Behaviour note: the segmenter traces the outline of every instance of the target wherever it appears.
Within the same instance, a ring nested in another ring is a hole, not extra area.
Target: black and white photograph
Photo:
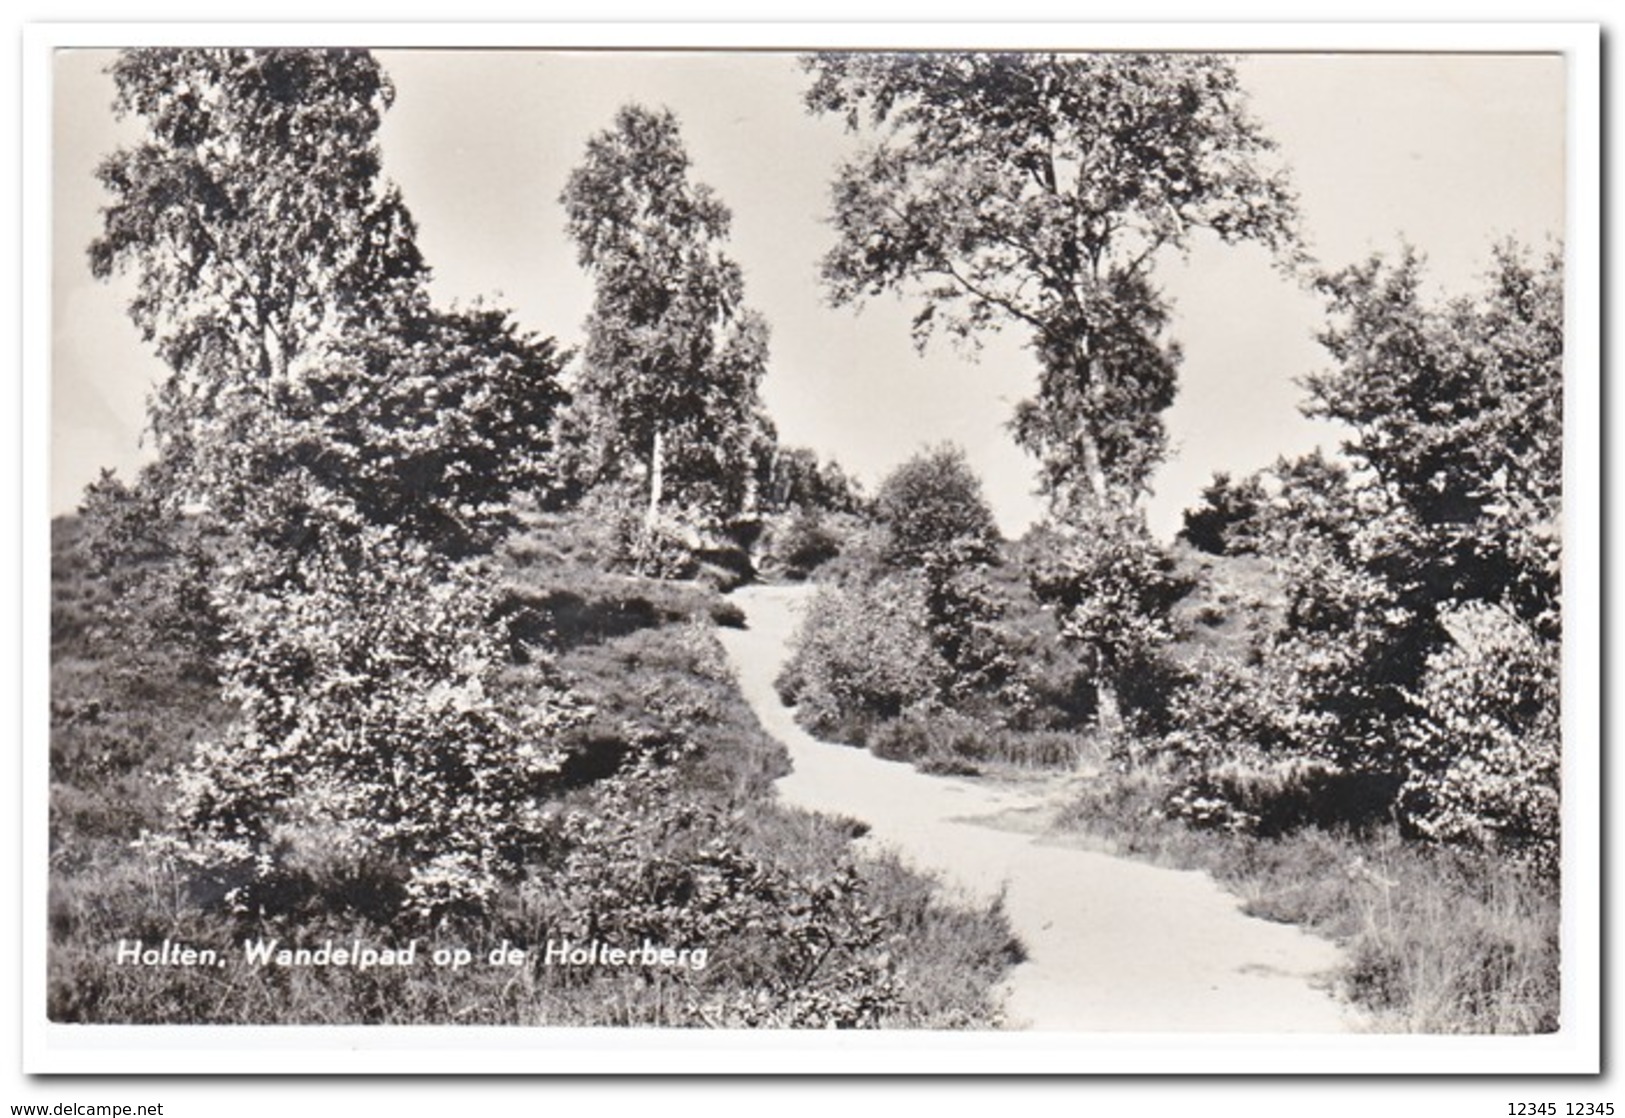
[[[1596,483],[1575,506],[1575,384],[1596,399],[1595,339],[1576,348],[1576,227],[1595,237],[1594,196],[1575,214],[1575,52],[1501,36],[1486,49],[1139,45],[1121,35],[759,45],[421,42],[393,35],[230,42],[154,29],[51,48],[48,393],[48,631],[26,652],[49,678],[23,788],[39,827],[24,867],[42,887],[23,970],[47,1065],[85,1069],[124,1038],[158,1064],[168,1037],[315,1036],[467,1036],[690,1046],[845,1035],[864,1043],[1046,1045],[1045,1071],[1110,1070],[1112,1045],[1211,1043],[1246,1070],[1329,1070],[1336,1045],[1399,1071],[1408,1052],[1527,1070],[1596,1039],[1596,850],[1599,792],[1594,651],[1575,650],[1573,594],[1595,594]]]

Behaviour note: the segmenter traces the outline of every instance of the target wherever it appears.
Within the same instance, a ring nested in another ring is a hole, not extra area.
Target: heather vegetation
[[[362,51],[129,50],[113,66],[118,105],[144,135],[102,164],[109,204],[90,267],[134,282],[130,317],[169,370],[148,408],[154,462],[129,480],[105,473],[53,527],[49,1015],[57,1021],[983,1028],[1002,1022],[996,988],[1022,950],[997,907],[948,899],[928,876],[853,844],[863,827],[775,802],[788,757],[743,701],[715,631],[747,622],[731,590],[755,579],[817,584],[777,688],[812,734],[939,774],[1049,782],[1070,792],[1052,828],[1113,852],[1211,871],[1261,916],[1308,925],[1349,948],[1341,988],[1393,1030],[1538,1032],[1558,1027],[1563,292],[1561,255],[1500,246],[1481,290],[1429,297],[1419,254],[1317,270],[1299,245],[1296,199],[1226,60],[1207,55],[829,54],[808,59],[807,107],[877,141],[838,171],[824,284],[837,306],[895,292],[917,301],[915,342],[1020,330],[1038,364],[1034,395],[1014,410],[1012,435],[1033,457],[1046,515],[1010,540],[965,453],[949,443],[918,448],[868,491],[835,461],[781,443],[759,392],[769,369],[767,322],[747,306],[724,201],[692,171],[674,114],[628,105],[589,144],[558,202],[594,294],[581,353],[522,327],[505,307],[437,305],[406,200],[384,177],[377,133],[393,92],[379,63]],[[1263,246],[1325,297],[1324,368],[1304,370],[1304,412],[1343,423],[1348,441],[1243,477],[1217,474],[1172,544],[1153,538],[1143,512],[1181,362],[1156,262],[1200,235]],[[474,965],[298,968],[244,964],[242,943],[469,949]],[[705,964],[661,969],[541,965],[551,942],[665,945]],[[230,956],[220,970],[121,965],[120,940],[216,947]],[[483,964],[505,946],[527,954],[523,966]]]
[[[716,590],[749,574],[739,529],[770,479],[772,431],[754,400],[766,333],[752,315],[714,329],[738,298],[739,269],[709,246],[726,234],[726,210],[699,186],[682,202],[692,226],[666,213],[686,162],[672,118],[631,108],[594,144],[566,196],[585,265],[602,280],[583,376],[565,388],[566,353],[494,308],[436,308],[403,199],[380,178],[376,130],[392,91],[372,57],[348,51],[127,51],[113,67],[121,111],[140,119],[146,138],[107,158],[101,177],[114,199],[90,256],[98,274],[131,273],[139,293],[130,313],[172,370],[153,398],[149,425],[158,460],[130,483],[106,475],[54,532],[50,1015],[61,1022],[487,1023],[827,1027],[969,1027],[997,1020],[991,989],[1017,950],[997,912],[951,907],[925,878],[890,861],[856,857],[847,825],[778,809],[769,790],[786,761],[741,701],[712,632],[740,617]],[[414,966],[301,966],[253,963],[244,943],[312,949],[329,942],[401,952],[418,943]],[[573,967],[546,963],[550,943],[672,950],[692,965]],[[219,951],[220,969],[129,965],[120,942]],[[674,305],[652,279],[675,258],[694,269]],[[838,472],[813,472],[810,497],[828,505],[845,487]],[[469,953],[467,969],[430,964],[437,951]],[[809,478],[793,477],[780,490],[808,500]],[[511,948],[523,963],[485,965]]]
[[[882,483],[868,562],[829,582],[814,602],[780,686],[809,730],[932,770],[990,774],[1036,764],[1091,774],[1060,826],[1090,833],[1112,849],[1210,870],[1242,892],[1256,911],[1318,928],[1352,946],[1346,986],[1390,1027],[1434,1031],[1543,1031],[1557,1027],[1560,704],[1557,521],[1561,311],[1559,262],[1504,248],[1482,293],[1423,304],[1414,256],[1330,276],[1332,371],[1310,379],[1307,409],[1337,413],[1355,430],[1342,463],[1317,452],[1237,481],[1218,475],[1171,548],[1157,544],[1122,510],[1100,510],[1088,524],[1041,525],[1013,544],[988,534],[976,481],[949,450],[919,455]],[[885,495],[909,490],[911,507],[951,503],[928,523],[955,528],[923,540],[912,518],[888,519]],[[1425,453],[1438,464],[1424,473],[1411,455]]]

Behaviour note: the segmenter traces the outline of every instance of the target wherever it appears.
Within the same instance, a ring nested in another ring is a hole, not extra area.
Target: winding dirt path
[[[1202,873],[1169,870],[1044,840],[1043,831],[1052,804],[1042,790],[928,775],[854,748],[820,742],[799,727],[772,687],[811,588],[770,586],[742,588],[732,596],[748,617],[748,629],[719,631],[746,697],[767,729],[788,747],[795,770],[777,783],[781,797],[792,806],[859,819],[871,829],[863,841],[895,848],[907,861],[975,900],[987,901],[1003,892],[1005,910],[1029,957],[1009,977],[1005,1007],[1010,1026],[1047,1030],[1171,1032],[1347,1032],[1356,1026],[1355,1016],[1324,992],[1324,977],[1340,961],[1337,947],[1298,929],[1245,916],[1237,900]]]

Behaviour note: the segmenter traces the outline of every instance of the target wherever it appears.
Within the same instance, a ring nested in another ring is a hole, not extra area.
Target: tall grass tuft
[[[1107,772],[1088,783],[1060,814],[1056,825],[1111,851],[1178,868],[1205,870],[1238,895],[1249,915],[1303,926],[1344,946],[1346,963],[1338,978],[1343,994],[1368,1011],[1373,1032],[1524,1034],[1554,1031],[1560,1024],[1560,909],[1557,885],[1534,874],[1475,852],[1408,843],[1391,824],[1360,830],[1305,828],[1272,838],[1194,828],[1163,816],[1166,787],[1152,771]]]

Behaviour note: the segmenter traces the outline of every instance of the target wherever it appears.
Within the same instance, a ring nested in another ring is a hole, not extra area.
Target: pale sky
[[[1038,512],[1031,465],[1004,428],[1015,402],[1030,394],[1037,366],[1015,329],[991,340],[975,364],[941,341],[919,356],[906,329],[917,303],[881,298],[859,313],[828,307],[817,283],[818,260],[833,238],[823,219],[833,167],[856,143],[835,120],[807,117],[799,101],[804,79],[790,54],[738,52],[380,51],[398,94],[381,135],[385,174],[401,185],[442,302],[486,297],[512,308],[522,326],[576,345],[592,294],[565,234],[559,191],[588,141],[626,101],[668,106],[677,114],[698,181],[710,184],[735,214],[731,252],[745,270],[746,298],[772,326],[771,362],[762,390],[783,441],[833,455],[870,485],[921,446],[951,439],[965,447],[1008,535],[1018,533]],[[1427,255],[1434,280],[1455,292],[1474,287],[1495,242],[1509,236],[1540,245],[1562,233],[1564,196],[1564,62],[1558,55],[1245,55],[1237,65],[1252,106],[1292,171],[1313,253],[1335,267],[1412,242]],[[1321,302],[1279,275],[1261,250],[1200,241],[1186,260],[1165,260],[1158,278],[1176,302],[1170,334],[1185,350],[1179,399],[1166,416],[1175,451],[1157,475],[1148,513],[1154,532],[1168,539],[1215,469],[1242,473],[1321,444],[1335,448],[1338,432],[1300,417],[1297,379],[1328,364],[1313,336],[1323,319]],[[55,133],[52,513],[70,511],[102,465],[133,472],[148,390],[162,371],[123,313],[129,288],[93,281],[84,258],[106,200],[91,175],[100,158],[135,134],[112,121],[104,53],[65,50],[57,55]]]

